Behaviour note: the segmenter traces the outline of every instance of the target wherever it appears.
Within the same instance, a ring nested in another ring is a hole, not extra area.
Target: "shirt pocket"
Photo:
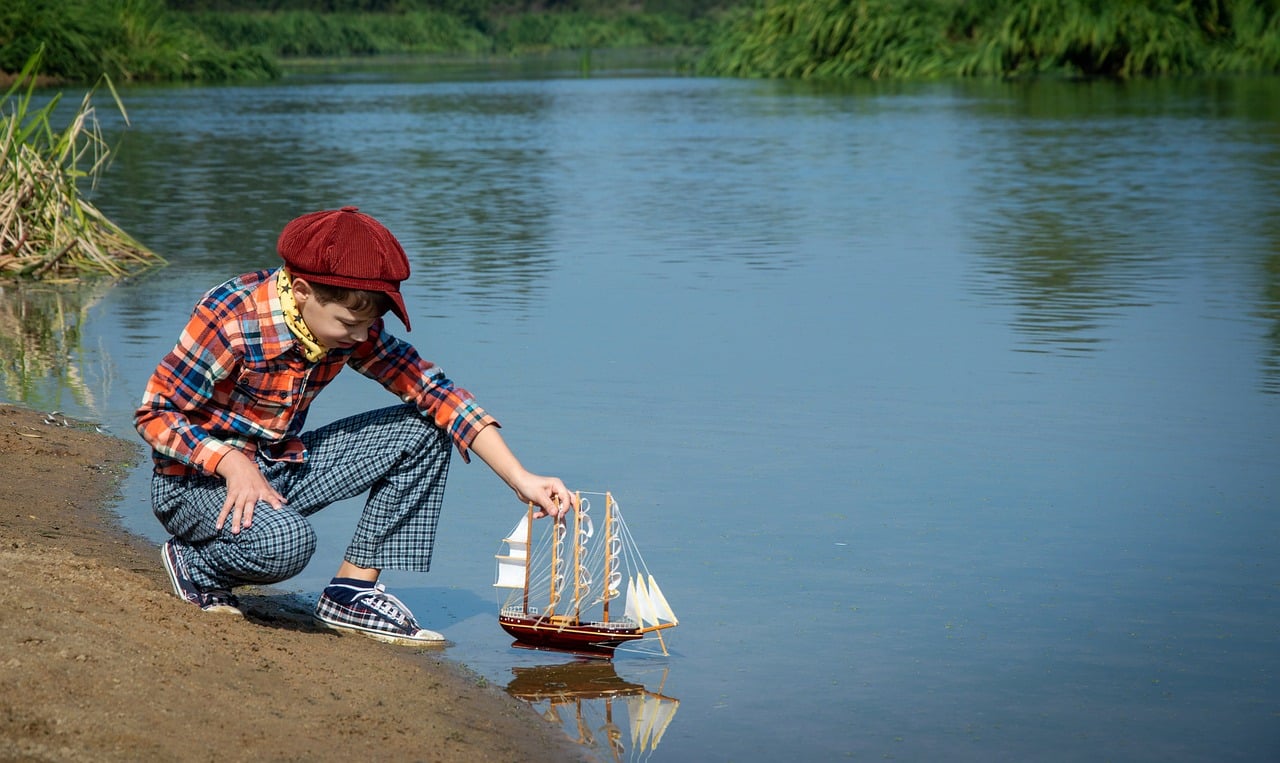
[[[252,426],[263,430],[260,436],[272,441],[282,439],[287,429],[298,394],[299,379],[288,367],[241,367],[232,391],[230,403],[232,411]]]

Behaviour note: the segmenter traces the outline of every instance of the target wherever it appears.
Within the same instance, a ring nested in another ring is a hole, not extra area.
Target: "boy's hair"
[[[362,313],[369,310],[375,311],[378,316],[382,316],[392,308],[392,300],[385,292],[361,289],[348,288],[319,283],[307,280],[318,301],[322,304],[337,302],[348,308],[355,313]]]

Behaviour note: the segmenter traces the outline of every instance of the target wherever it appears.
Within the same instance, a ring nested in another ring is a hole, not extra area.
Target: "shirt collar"
[[[276,284],[276,269],[272,269],[267,275],[255,288],[253,294],[260,331],[260,341],[264,358],[278,358],[295,348],[296,340],[285,319]]]

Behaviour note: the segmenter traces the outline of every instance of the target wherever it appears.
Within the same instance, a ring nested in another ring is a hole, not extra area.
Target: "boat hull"
[[[534,617],[504,614],[499,617],[499,624],[517,640],[517,645],[530,648],[563,651],[597,657],[611,657],[616,647],[626,642],[641,639],[643,635],[638,628],[605,624],[569,622],[553,622],[548,617]]]

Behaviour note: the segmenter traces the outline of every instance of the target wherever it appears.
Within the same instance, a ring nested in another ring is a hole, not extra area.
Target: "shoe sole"
[[[175,596],[185,602],[201,608],[205,612],[217,614],[232,614],[244,617],[243,611],[230,605],[222,604],[207,607],[203,607],[187,598],[178,581],[178,574],[174,567],[168,549],[170,544],[166,542],[161,548],[162,562],[167,573]]]
[[[355,634],[370,638],[386,643],[404,646],[448,646],[448,641],[443,635],[436,632],[423,629],[419,634],[429,634],[429,636],[416,638],[343,624],[334,623],[313,615],[314,621],[327,628],[338,632]]]
[[[202,611],[207,613],[233,615],[244,617],[245,615],[244,611],[236,607],[225,604],[221,604],[205,607],[201,607]]]

